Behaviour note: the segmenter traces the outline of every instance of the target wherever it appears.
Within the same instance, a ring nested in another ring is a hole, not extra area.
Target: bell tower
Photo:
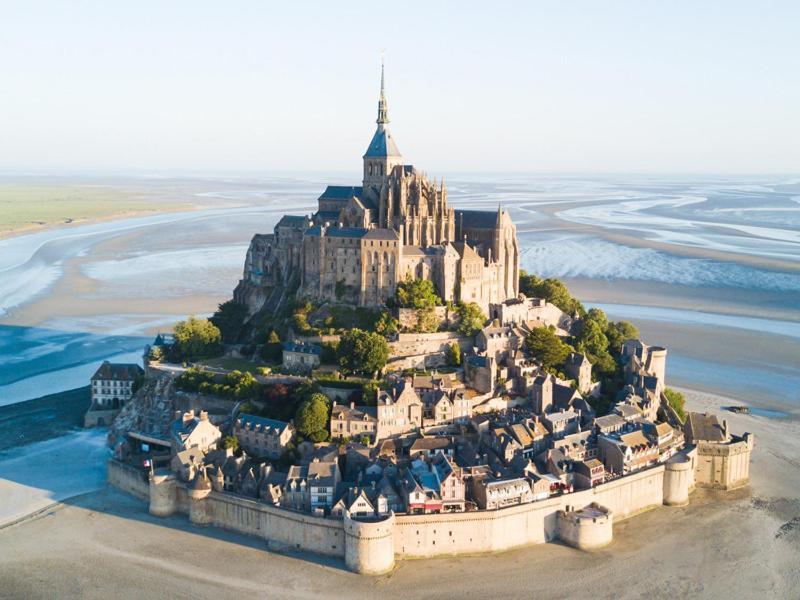
[[[387,126],[389,122],[388,113],[388,106],[385,93],[384,65],[382,60],[381,69],[381,83],[378,110],[377,127],[375,132],[366,152],[363,156],[363,194],[378,200],[383,183],[396,165],[402,164],[402,157]]]

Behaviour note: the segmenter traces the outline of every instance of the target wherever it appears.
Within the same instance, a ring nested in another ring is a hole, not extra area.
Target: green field
[[[36,229],[52,225],[107,218],[142,212],[172,210],[186,205],[156,201],[143,194],[112,187],[92,185],[34,185],[0,184],[0,237],[25,230]]]

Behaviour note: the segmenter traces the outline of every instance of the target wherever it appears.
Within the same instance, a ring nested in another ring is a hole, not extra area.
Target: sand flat
[[[752,464],[752,486],[728,493],[697,490],[688,507],[657,509],[615,525],[614,543],[598,552],[586,553],[558,544],[545,544],[494,555],[399,562],[395,572],[379,578],[360,577],[345,570],[342,562],[308,555],[293,556],[267,551],[264,541],[212,528],[194,528],[183,515],[162,520],[148,515],[146,504],[111,489],[83,495],[17,525],[0,530],[0,598],[128,598],[155,597],[220,599],[246,596],[258,598],[356,598],[380,596],[391,598],[503,597],[508,598],[658,598],[701,597],[708,598],[797,597],[800,581],[800,426],[796,418],[776,419],[724,413],[734,431],[756,433],[756,449]],[[692,410],[716,410],[731,403],[730,399],[690,391],[686,402]]]

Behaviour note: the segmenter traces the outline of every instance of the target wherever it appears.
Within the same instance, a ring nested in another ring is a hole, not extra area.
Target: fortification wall
[[[227,494],[212,492],[205,500],[210,506],[213,524],[223,528],[260,537],[280,546],[307,551],[329,556],[344,557],[345,549],[345,538],[342,521],[335,519],[319,517],[274,507],[252,500]]]
[[[661,465],[593,488],[528,504],[519,505],[492,511],[480,511],[450,514],[397,516],[395,524],[395,552],[399,557],[418,558],[452,554],[464,554],[500,551],[550,541],[558,536],[558,512],[584,507],[594,502],[605,507],[619,520],[662,504],[664,467]]]
[[[145,474],[136,468],[112,459],[107,462],[107,480],[109,484],[144,501],[149,501],[149,482]]]
[[[276,507],[231,494],[212,492],[200,499],[192,498],[185,485],[166,472],[157,471],[151,479],[148,497],[140,472],[112,460],[109,464],[109,483],[142,499],[149,498],[151,514],[166,516],[177,512],[189,515],[200,524],[209,524],[264,539],[276,547],[312,552],[345,559],[348,568],[360,573],[373,574],[385,572],[393,567],[395,558],[416,558],[501,551],[552,540],[559,536],[559,511],[571,511],[596,503],[608,509],[617,521],[659,504],[664,500],[665,467],[661,465],[590,489],[531,503],[496,510],[434,515],[414,515],[392,516],[382,521],[366,522],[319,517]],[[576,540],[586,539],[586,547],[607,542],[610,532],[603,523],[598,528],[586,522],[586,531],[579,531]]]

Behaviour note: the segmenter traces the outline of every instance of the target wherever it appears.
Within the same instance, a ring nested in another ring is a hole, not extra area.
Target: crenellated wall
[[[344,559],[348,568],[359,573],[374,575],[392,570],[396,558],[415,558],[503,551],[522,546],[547,542],[565,535],[579,547],[589,548],[607,543],[611,535],[610,522],[622,519],[663,503],[672,504],[689,493],[690,479],[676,473],[687,471],[680,460],[641,471],[594,488],[527,504],[513,506],[497,510],[425,515],[392,515],[381,521],[363,521],[314,516],[265,504],[249,498],[206,490],[190,490],[167,471],[158,471],[150,477],[149,496],[145,495],[141,471],[111,460],[109,464],[109,483],[140,498],[150,498],[150,513],[161,517],[177,513],[187,514],[192,522],[201,525],[212,525],[265,539],[274,547],[312,552]],[[601,506],[610,516],[607,522],[600,519],[574,524],[572,538],[564,528],[570,526],[558,515],[573,513],[590,505]]]

